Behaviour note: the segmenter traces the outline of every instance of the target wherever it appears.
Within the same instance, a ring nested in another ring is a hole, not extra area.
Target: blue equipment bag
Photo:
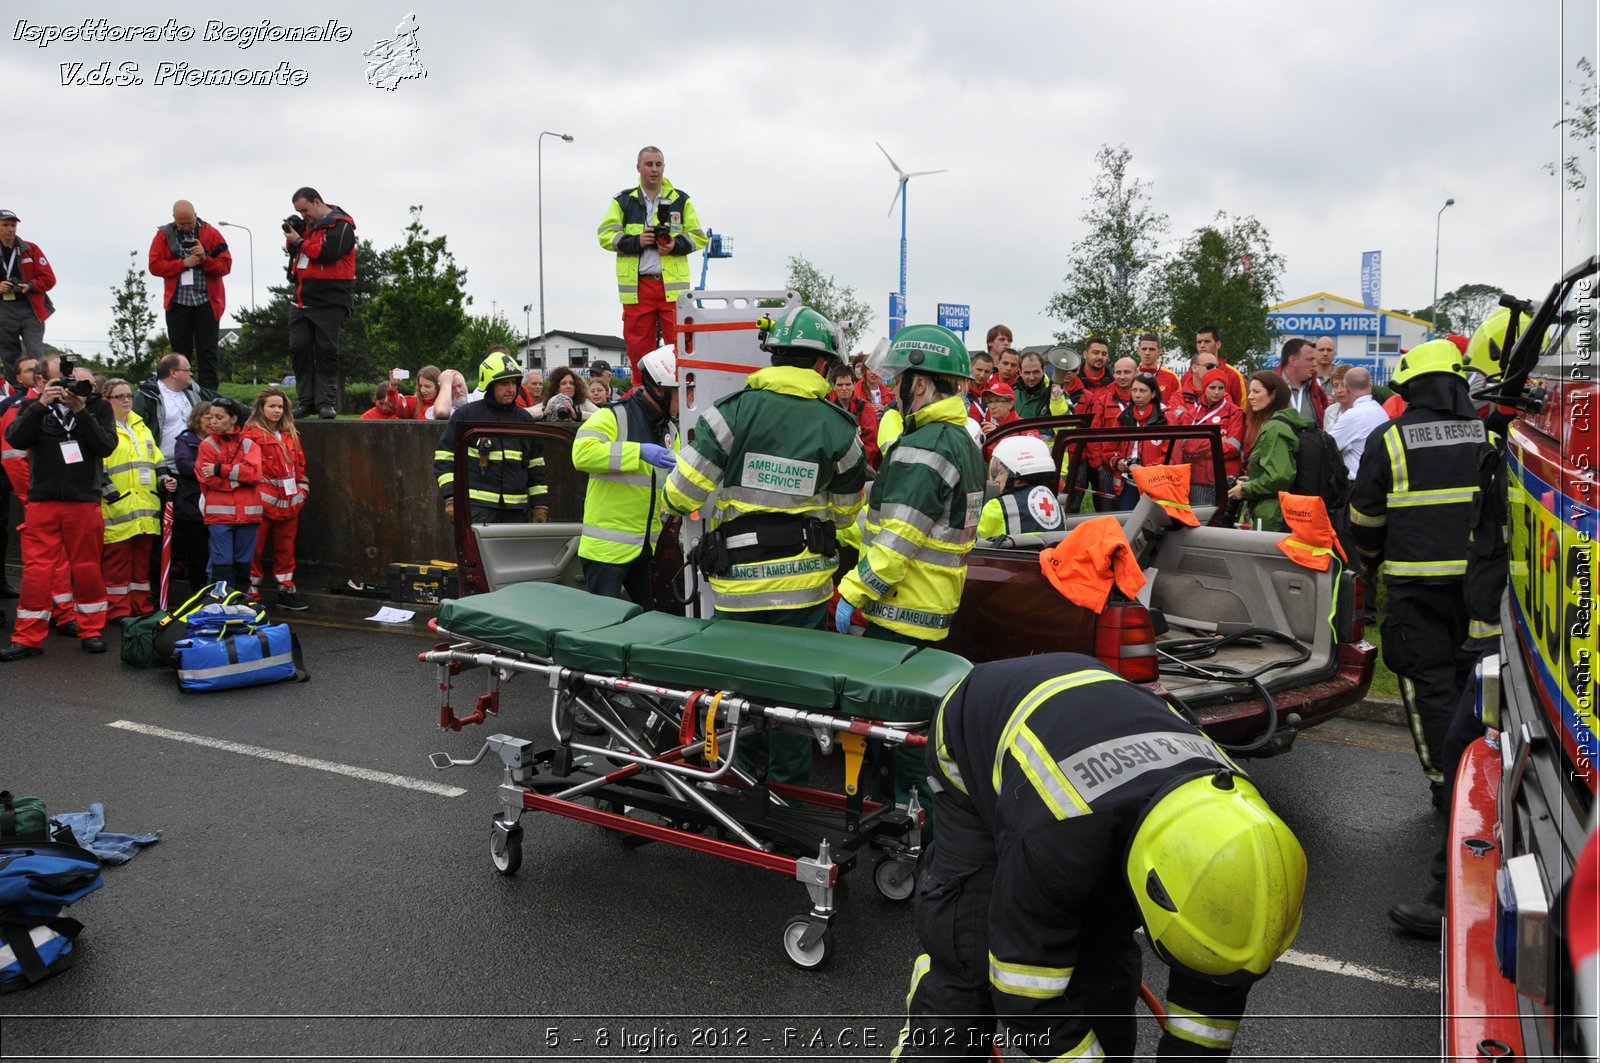
[[[303,666],[298,641],[288,624],[268,624],[243,632],[222,631],[217,637],[197,636],[179,641],[176,646],[177,672],[180,689],[192,692],[223,690],[262,685],[288,680],[303,681],[309,677]]]
[[[61,915],[62,908],[101,887],[100,860],[91,852],[76,845],[54,842],[0,844],[0,994],[20,990],[72,965],[76,958],[73,940],[82,929],[81,922]]]

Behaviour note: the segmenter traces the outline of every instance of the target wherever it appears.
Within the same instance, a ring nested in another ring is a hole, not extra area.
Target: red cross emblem
[[[1042,497],[1038,501],[1038,506],[1047,518],[1054,516],[1056,506],[1054,502]]]

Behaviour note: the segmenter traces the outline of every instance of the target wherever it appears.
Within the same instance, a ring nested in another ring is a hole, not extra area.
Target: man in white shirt
[[[217,399],[219,394],[201,386],[193,380],[190,360],[182,354],[170,352],[157,361],[156,375],[141,383],[136,392],[133,412],[139,415],[156,438],[163,455],[169,464],[175,452],[174,440],[185,428],[190,411],[199,401]]]
[[[1372,396],[1372,383],[1369,371],[1358,366],[1349,368],[1343,379],[1343,389],[1350,401],[1328,431],[1337,445],[1347,469],[1347,476],[1353,481],[1356,475],[1367,439],[1373,430],[1389,422],[1388,415]]]

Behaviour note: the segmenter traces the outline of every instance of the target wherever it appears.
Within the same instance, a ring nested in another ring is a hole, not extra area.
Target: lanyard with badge
[[[80,463],[84,460],[79,442],[71,438],[61,440],[60,447],[63,463],[69,465]],[[63,415],[62,408],[59,404],[52,404],[51,412],[62,429],[64,433],[70,437],[75,427],[77,415],[70,413]]]
[[[0,297],[7,301],[14,301],[19,297],[13,286],[20,282],[20,275],[14,279],[13,274],[21,248],[20,241],[12,247],[10,254],[5,261],[4,270],[0,272],[0,279],[12,282],[13,290]]]

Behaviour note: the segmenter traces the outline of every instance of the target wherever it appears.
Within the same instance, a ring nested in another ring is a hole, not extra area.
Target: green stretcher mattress
[[[702,620],[644,611],[630,604],[551,584],[519,584],[488,594],[442,604],[438,623],[452,634],[523,650],[567,668],[693,690],[724,689],[750,699],[793,707],[898,722],[930,720],[947,693],[968,673],[971,664],[955,654],[891,642],[843,636],[829,632],[718,619]]]

